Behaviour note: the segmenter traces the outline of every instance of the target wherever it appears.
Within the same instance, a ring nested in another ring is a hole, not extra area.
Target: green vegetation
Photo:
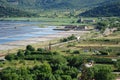
[[[120,50],[119,49],[120,47],[118,43],[120,42],[120,38],[115,38],[120,36],[119,35],[118,33],[117,35],[115,31],[116,36],[109,35],[109,36],[101,38],[93,38],[82,40],[79,42],[75,42],[67,43],[66,45],[62,45],[62,47],[59,46],[53,47],[52,46],[50,51],[49,49],[37,48],[37,49],[30,45],[26,46],[25,50],[17,50],[19,51],[15,54],[9,54],[5,57],[6,61],[1,61],[0,66],[2,68],[3,68],[0,72],[0,79],[3,80],[11,80],[15,79],[19,80],[20,79],[39,80],[47,80],[45,79],[52,80],[76,80],[80,79],[85,80],[89,80],[93,79],[100,80],[115,80],[115,73],[114,75],[113,72],[120,71],[120,61],[118,57],[117,57]],[[89,65],[92,60],[94,63],[92,67],[87,68],[85,65],[85,64],[89,63]],[[72,40],[75,39],[74,35],[71,36],[66,39]],[[72,45],[73,46],[68,46],[68,45]],[[116,76],[120,76],[118,75],[116,75]]]
[[[5,61],[0,60],[0,80],[79,80],[94,80],[92,79],[99,80],[115,80],[115,76],[119,76],[120,75],[115,75],[114,72],[120,72],[120,60],[118,56],[120,56],[120,23],[120,19],[115,17],[109,17],[111,18],[106,17],[100,18],[84,18],[84,20],[96,20],[96,22],[94,23],[85,22],[83,23],[79,23],[80,19],[76,15],[82,12],[81,10],[79,11],[80,8],[85,7],[91,7],[96,6],[100,3],[101,3],[108,0],[95,0],[91,1],[93,2],[92,4],[90,0],[75,0],[63,0],[65,1],[59,0],[12,0],[8,0],[8,2],[4,1],[6,0],[1,0],[0,6],[1,14],[0,12],[0,17],[9,17],[7,18],[1,18],[0,20],[8,20],[16,21],[14,20],[23,21],[41,21],[47,22],[44,24],[51,25],[63,25],[61,26],[70,25],[77,25],[77,26],[81,25],[96,26],[97,31],[94,30],[90,33],[83,36],[79,34],[76,35],[80,36],[80,40],[79,41],[75,40],[77,36],[73,35],[56,41],[55,44],[51,44],[47,45],[48,43],[44,46],[34,47],[31,45],[27,45],[25,49],[21,49],[16,52],[17,53],[12,53],[5,56]],[[94,10],[90,10],[91,14],[88,10],[84,15],[80,14],[83,16],[120,16],[118,12],[119,8],[119,3],[113,3],[109,5],[105,4],[99,7],[95,8],[95,13],[95,14],[91,12],[92,11],[94,11]],[[104,36],[103,34],[107,28],[112,29],[112,28],[116,28],[117,29],[110,34]],[[33,14],[33,12],[38,13],[40,17],[39,18],[35,18],[36,14]],[[86,67],[86,64],[92,64],[92,66],[90,67]],[[10,3],[15,3],[13,2],[17,2],[19,3],[15,5]],[[18,17],[24,17],[22,18],[16,18]],[[27,17],[32,17],[30,18],[25,18]],[[61,45],[56,45],[57,43]],[[25,11],[22,9],[26,9]],[[83,9],[83,11],[85,10],[87,9]],[[37,24],[40,26],[42,25]],[[53,9],[55,10],[50,10]],[[103,13],[100,12],[102,11]],[[13,18],[8,18],[11,17]],[[43,48],[38,48],[41,47]]]
[[[79,16],[92,17],[107,17],[116,16],[120,16],[120,0],[119,2],[115,2],[108,4],[110,3],[97,7],[92,9],[84,12],[79,15]]]
[[[22,79],[37,80],[41,79],[42,80],[47,80],[45,79],[52,80],[65,80],[63,79],[71,80],[75,79],[76,80],[77,78],[77,74],[78,76],[79,70],[77,68],[69,66],[67,66],[67,62],[68,63],[66,58],[62,56],[57,52],[53,52],[40,48],[36,49],[38,50],[33,51],[33,47],[30,45],[27,46],[25,51],[21,50],[18,51],[17,54],[18,55],[12,54],[14,57],[11,57],[11,54],[6,56],[6,59],[10,61],[15,60],[36,60],[41,62],[40,64],[42,65],[33,65],[33,67],[31,68],[27,68],[27,64],[25,67],[21,67],[17,69],[12,67],[4,69],[1,73],[0,71],[1,76],[0,77],[1,80],[5,80],[5,79],[9,80],[18,79]],[[12,73],[12,74],[9,73],[13,72]]]
[[[92,2],[89,0],[75,0],[77,1],[71,0],[63,0],[65,1],[61,0],[34,0],[36,1],[30,0],[1,0],[0,3],[0,5],[2,12],[0,17],[31,17],[29,16],[35,17],[37,16],[44,17],[42,16],[47,17],[63,17],[61,16],[67,17],[65,16],[70,17],[75,17],[79,14],[85,11],[90,9],[91,8],[95,7],[104,3],[106,3],[106,1],[108,0],[93,0]],[[119,14],[118,12],[115,14],[116,13],[105,14],[106,15],[110,16],[114,15],[117,16]],[[112,8],[113,9],[114,8],[116,9],[115,11],[114,9],[115,13],[117,9],[119,9],[119,6],[116,5],[117,6]],[[112,1],[114,2],[116,1],[110,0],[108,1]],[[112,12],[113,12],[112,10],[111,12],[111,8],[110,8],[111,13]],[[95,13],[99,15],[101,15],[97,13],[97,12]],[[100,11],[103,9],[101,8],[100,8],[101,10]],[[107,9],[105,10],[109,10],[109,9]],[[92,14],[91,12],[90,16]],[[108,4],[104,4],[106,5]],[[107,12],[109,13],[109,11]],[[95,15],[94,13],[93,15]],[[106,6],[105,7],[106,9]],[[103,11],[104,13],[104,10]]]
[[[74,35],[72,35],[66,38],[61,39],[60,42],[65,42],[73,40],[77,39],[76,38],[76,36]]]
[[[2,70],[0,70],[0,79],[3,80],[50,80],[79,80],[77,79],[86,80],[90,80],[94,79],[99,80],[115,80],[115,73],[114,75],[113,72],[115,72],[120,71],[120,61],[118,56],[120,51],[120,45],[119,47],[120,39],[119,31],[115,31],[114,33],[107,36],[98,37],[100,36],[94,37],[95,36],[99,34],[96,32],[90,33],[83,37],[83,38],[78,42],[74,40],[76,39],[75,35],[72,35],[66,38],[59,40],[59,43],[70,41],[71,41],[65,44],[59,46],[51,47],[51,49],[45,48],[36,48],[30,45],[26,46],[27,47],[23,50],[18,50],[18,52],[14,54],[9,54],[5,56],[6,61],[1,61],[0,64],[0,68],[2,68]],[[119,28],[118,23],[113,23],[113,24],[110,22],[114,22],[119,21],[119,18],[104,18],[107,20],[101,20],[101,22],[98,18],[99,22],[97,24],[100,28],[97,29],[103,30],[104,27],[108,28],[107,24],[114,25],[112,24],[116,25],[115,28]],[[95,61],[94,62],[93,66],[88,68],[84,66],[91,61]],[[113,26],[109,26],[110,28],[114,28]],[[72,42],[72,39],[74,41],[76,42]],[[65,20],[61,20],[61,22],[63,21]],[[55,20],[53,19],[52,19],[53,21]],[[120,76],[118,75],[116,75],[116,76]]]
[[[8,6],[0,5],[0,11],[1,9],[0,16],[1,17],[28,17],[35,16],[33,17],[38,16],[36,14],[28,12],[18,9]]]
[[[82,74],[83,72],[81,79],[79,80],[93,80],[91,79],[100,80],[114,80],[115,77],[116,76],[111,73],[112,69],[113,70],[110,66],[104,65],[105,66],[101,65],[97,66],[99,65],[97,65],[91,68],[89,68],[83,67],[83,69]]]
[[[77,50],[73,51],[74,55],[75,56],[71,55],[73,54],[66,56],[61,55],[61,53],[54,51],[50,51],[45,49],[39,48],[36,51],[31,45],[27,45],[25,50],[20,50],[17,52],[17,56],[16,54],[10,54],[5,57],[8,61],[9,62],[16,61],[20,61],[19,64],[22,63],[24,64],[18,67],[14,67],[18,65],[12,64],[15,66],[13,67],[9,67],[5,68],[0,72],[1,76],[0,77],[1,80],[11,80],[22,79],[37,80],[41,79],[42,80],[47,80],[45,79],[52,80],[76,80],[82,78],[82,80],[97,79],[97,80],[101,79],[108,80],[114,80],[115,76],[114,78],[113,72],[112,74],[113,69],[112,67],[107,65],[102,65],[105,64],[110,64],[114,65],[114,62],[113,63],[110,59],[104,58],[97,58],[88,56],[84,56],[80,55],[79,51]],[[84,64],[85,60],[87,61],[92,60],[97,64],[90,68],[86,68],[85,66],[81,66]],[[27,65],[26,61],[29,61],[29,63],[32,63],[33,60],[35,62],[32,64],[36,64],[36,65],[32,65],[32,67],[29,67],[29,65]],[[119,62],[118,62],[116,63],[115,64],[116,68],[119,70]],[[2,62],[1,65],[3,65],[3,66],[7,63]],[[81,71],[81,69],[84,70],[86,71]],[[97,65],[98,64],[103,64],[101,65]],[[81,77],[80,75],[81,73]],[[37,61],[37,64],[36,63]]]
[[[105,1],[108,1],[106,0],[96,0],[98,1],[94,0],[93,1],[92,3],[90,0],[83,0],[85,1],[81,0],[75,0],[77,1],[72,0],[68,0],[70,1],[66,0],[62,1],[64,0],[44,0],[46,1],[42,0],[34,0],[36,1],[30,0],[18,0],[20,1],[12,0],[8,0],[8,2],[13,2],[11,3],[17,2],[18,3],[17,6],[19,7],[26,8],[24,7],[31,9],[40,9],[38,8],[43,9],[69,9],[67,8],[72,9],[76,8],[79,9],[83,7],[92,7],[97,5]],[[3,0],[5,1],[7,0]],[[82,5],[79,5],[80,4]]]
[[[120,27],[120,22],[119,24],[120,19],[116,17],[117,18],[104,18],[100,20],[96,23],[96,29],[100,30],[103,34],[104,32],[107,28],[111,29],[115,28],[114,29],[116,28],[116,30],[112,30],[114,31],[112,32],[119,31]]]

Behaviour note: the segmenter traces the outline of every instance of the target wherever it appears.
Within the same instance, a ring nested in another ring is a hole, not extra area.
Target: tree
[[[44,62],[42,65],[38,65],[36,66],[32,69],[32,73],[33,73],[37,76],[38,75],[42,75],[50,73],[51,74],[52,73],[52,69],[50,65],[48,63]]]
[[[119,72],[120,70],[120,61],[117,61],[115,64],[115,66]]]
[[[97,70],[95,71],[94,72],[94,76],[95,80],[115,80],[115,77],[113,73],[112,72],[113,70],[111,66],[103,65],[105,66],[96,66]]]
[[[112,72],[113,70],[111,66],[103,65],[96,65],[98,66],[94,66],[90,68],[85,67],[81,70],[84,70],[82,72],[82,76],[80,80],[94,80],[92,79],[99,80],[115,80],[115,77],[113,73]]]
[[[70,75],[68,76],[71,76],[72,80],[73,78],[77,78],[77,76],[79,72],[79,70],[78,69],[74,67],[71,67],[67,66],[69,67],[64,68],[66,67],[63,67],[64,69],[63,68],[64,74]]]
[[[62,80],[72,80],[71,76],[67,75],[62,75],[61,78],[62,76]]]
[[[74,54],[80,54],[80,51],[78,50],[73,51]]]
[[[5,56],[5,59],[10,60],[10,61],[15,59],[15,55],[13,54],[9,54]]]
[[[77,56],[69,56],[68,58],[67,56],[68,65],[72,67],[80,68],[82,63],[83,63],[85,57]]]
[[[21,50],[20,49],[17,53],[17,57],[20,59],[24,59],[24,52]]]
[[[52,72],[52,69],[49,63],[44,62],[42,66],[41,64],[41,69],[42,67],[41,72],[50,73]]]
[[[97,27],[96,28],[100,30],[102,33],[106,28],[107,26],[108,28],[108,22],[104,22],[106,21],[102,22],[98,22],[97,24]]]
[[[56,80],[62,80],[61,76],[58,74],[54,74]]]
[[[72,35],[68,37],[68,40],[72,40],[76,39],[76,37],[73,33]]]
[[[21,67],[20,69],[16,70],[16,72],[19,76],[19,79],[17,80],[33,80],[33,78],[32,74],[31,74],[29,69],[25,67]]]
[[[32,53],[28,50],[26,50],[24,54],[26,55],[30,55]]]
[[[60,75],[64,74],[64,71],[61,69],[57,69],[59,70],[54,71],[54,74],[59,74]]]
[[[33,51],[35,51],[35,47],[34,49],[31,45],[27,45],[26,48],[26,50]]]
[[[19,76],[20,75],[16,74],[16,70],[13,68],[9,67],[7,68],[2,70],[2,72],[0,72],[0,79],[3,80],[18,80]]]
[[[53,74],[49,73],[40,73],[36,76],[38,77],[34,80],[56,80]]]
[[[32,73],[36,74],[35,75],[35,80],[55,80],[55,78],[52,73],[52,69],[48,63],[44,62],[43,64],[39,66],[35,66],[32,70]]]
[[[1,80],[18,80],[19,76],[15,73],[6,73],[1,75]]]
[[[67,64],[67,60],[63,57],[58,55],[59,56],[54,56],[50,61],[49,63],[52,64],[56,65],[54,64],[64,65],[65,64],[66,65]]]
[[[45,53],[46,51],[46,50],[42,48],[38,48],[37,51],[39,51],[41,53]]]

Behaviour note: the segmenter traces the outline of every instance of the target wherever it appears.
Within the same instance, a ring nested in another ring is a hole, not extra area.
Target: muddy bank
[[[47,42],[51,40],[59,39],[65,37],[67,37],[73,34],[77,36],[81,36],[87,33],[91,33],[88,31],[62,31],[64,32],[59,32],[55,34],[49,35],[48,35],[41,37],[30,38],[25,40],[15,41],[3,44],[0,44],[0,51],[3,50],[10,50],[16,48],[23,47],[30,44],[34,44],[41,43],[47,41]]]

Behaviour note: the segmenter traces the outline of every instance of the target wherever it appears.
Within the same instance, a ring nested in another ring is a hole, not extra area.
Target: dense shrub
[[[31,55],[31,51],[27,50],[26,50],[24,54],[25,55]]]
[[[38,48],[37,51],[39,51],[41,53],[45,53],[46,51],[46,50],[42,48]]]
[[[72,40],[76,39],[76,37],[73,33],[72,35],[68,37],[68,40]]]
[[[67,57],[68,65],[72,67],[80,68],[81,65],[84,61],[85,57],[77,56],[69,56]]]
[[[66,58],[63,57],[58,55],[59,56],[53,56],[51,60],[49,62],[50,64],[54,64],[55,66],[55,64],[62,65],[67,64],[67,62]]]
[[[80,54],[80,51],[79,50],[75,50],[74,52],[73,50],[73,54]]]
[[[112,67],[108,66],[96,66],[96,70],[94,74],[94,76],[95,80],[115,80],[115,75],[112,73],[113,69]]]
[[[67,47],[74,47],[75,45],[75,43],[68,43]]]
[[[25,60],[42,60],[40,61],[47,60],[51,60],[52,56],[50,55],[27,55],[26,57],[25,55]]]
[[[115,75],[112,73],[113,69],[111,66],[105,65],[95,65],[95,66],[88,68],[87,69],[84,65],[82,68],[84,69],[82,69],[82,73],[80,79],[81,80],[94,80],[92,79],[99,80],[115,80]]]
[[[103,58],[93,57],[91,58],[89,59],[91,59],[97,63],[104,64],[113,64],[114,62],[113,63],[112,59],[107,58]]]
[[[114,65],[117,69],[117,71],[120,71],[120,60],[116,62],[115,63]]]
[[[66,38],[60,39],[60,42],[65,42],[76,39],[76,36],[72,34],[72,35]]]
[[[61,78],[62,76],[62,80],[72,80],[71,76],[67,75],[62,75]]]
[[[18,57],[16,58],[23,59],[24,59],[24,55],[25,56],[23,51],[21,50],[18,51],[16,56]]]
[[[105,51],[98,51],[102,54],[100,55],[109,55],[109,53]]]
[[[56,80],[62,80],[61,75],[57,74],[54,74]]]
[[[66,38],[62,38],[64,39],[60,39],[60,42],[67,42],[69,40]]]
[[[35,48],[30,45],[27,45],[26,48],[26,50],[33,51],[35,51]]]
[[[18,62],[24,64],[26,63],[25,60],[31,60],[40,61],[40,65],[35,66],[28,68],[13,68],[5,69],[1,71],[0,72],[0,80],[14,80],[12,79],[19,80],[77,80],[77,77],[80,72],[79,73],[79,69],[81,69],[81,72],[83,68],[81,68],[84,62],[85,63],[87,61],[92,60],[96,63],[103,64],[112,64],[114,63],[115,67],[119,70],[119,62],[117,63],[113,62],[113,61],[109,58],[90,57],[88,56],[78,55],[80,53],[79,50],[77,50],[73,51],[74,54],[66,56],[64,56],[60,55],[60,53],[55,51],[55,52],[44,50],[46,49],[38,48],[36,51],[32,46],[28,45],[25,51],[24,50],[20,50],[16,53],[18,54],[10,54],[5,57],[8,60],[13,60],[17,59],[21,60]],[[99,76],[103,75],[102,79],[105,78],[107,78],[111,80],[110,78],[111,74],[111,69],[110,71],[107,69],[103,67],[102,68],[97,67],[97,70],[96,68],[94,69],[93,70],[89,68],[90,69],[86,71],[87,73],[86,75],[88,79],[81,79],[84,80],[92,80],[93,76],[96,80],[99,80],[98,77]],[[69,50],[67,51],[71,53],[71,50]],[[108,76],[110,72],[110,76],[108,78]],[[109,52],[108,49],[107,51]],[[104,68],[103,70],[101,69]],[[75,55],[76,53],[77,55]],[[104,72],[105,71],[107,72]]]
[[[118,52],[117,55],[120,56],[120,52]]]
[[[5,59],[8,60],[13,60],[17,57],[13,54],[7,54],[9,55],[5,56]]]
[[[29,70],[26,68],[21,68],[17,69],[8,67],[9,68],[7,68],[1,71],[3,72],[0,72],[0,80],[33,80],[33,78],[32,74],[30,74]]]

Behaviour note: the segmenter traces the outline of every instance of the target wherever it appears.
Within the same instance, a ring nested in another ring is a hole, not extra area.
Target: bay
[[[50,26],[43,28],[42,28],[36,24],[41,24],[44,22],[31,22],[27,21],[29,22],[25,21],[26,22],[20,21],[0,21],[0,44],[4,44],[4,43],[16,41],[20,40],[24,40],[29,38],[40,37],[45,36],[51,34],[55,34],[59,31],[55,31],[52,29],[56,27],[54,26]]]

